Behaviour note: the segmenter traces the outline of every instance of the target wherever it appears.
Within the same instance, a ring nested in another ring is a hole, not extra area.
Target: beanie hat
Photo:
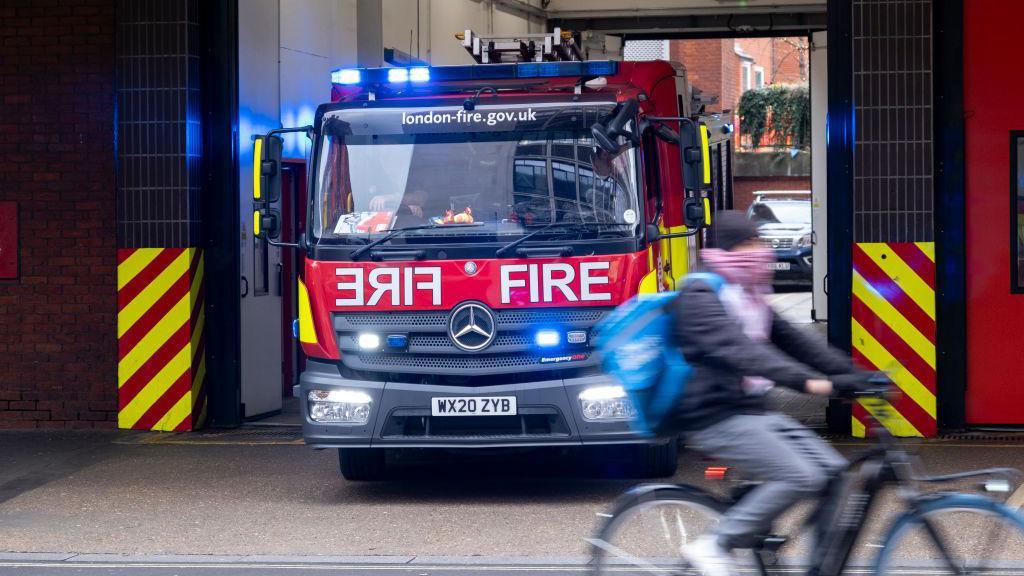
[[[712,247],[724,250],[731,250],[748,240],[760,237],[756,224],[748,219],[743,212],[732,210],[728,211],[721,211],[714,214],[714,221],[708,236]]]

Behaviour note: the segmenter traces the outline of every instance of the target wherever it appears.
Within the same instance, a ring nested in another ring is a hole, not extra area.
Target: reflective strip
[[[878,243],[864,243],[859,246],[871,259],[905,293],[931,318],[935,319],[935,303],[934,292],[929,285],[892,250],[884,244]]]
[[[899,387],[907,395],[934,419],[936,415],[936,396],[879,343],[855,318],[852,323],[852,335],[854,345],[861,354],[873,364],[887,371],[890,377]]]
[[[261,166],[262,154],[263,136],[258,136],[254,141],[253,164],[253,198],[257,201],[261,201]]]
[[[204,260],[202,252],[195,248],[141,248],[123,251],[119,256],[118,277],[120,308],[118,314],[119,359],[117,372],[119,413],[118,425],[123,428],[158,430],[190,430],[199,420],[192,411],[205,407],[202,380],[205,376],[203,333],[205,326],[203,294]]]
[[[853,294],[865,304],[881,319],[896,332],[933,368],[935,367],[935,348],[931,341],[924,335],[910,322],[905,318],[869,284],[864,279],[855,269],[853,276]]]
[[[707,127],[704,123],[700,124],[701,144],[702,161],[703,169],[703,184],[711,184],[711,169],[710,160],[709,137],[709,132]]]
[[[318,341],[312,317],[311,306],[307,288],[303,281],[299,278],[298,285],[298,303],[299,339],[301,343],[314,344],[318,344]]]

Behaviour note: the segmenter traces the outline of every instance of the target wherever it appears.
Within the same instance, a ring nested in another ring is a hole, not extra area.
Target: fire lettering
[[[610,262],[584,262],[580,263],[580,285],[581,301],[606,301],[611,300],[612,296],[607,292],[591,292],[591,286],[598,285],[605,285],[609,283],[609,279],[607,273],[610,267]],[[590,273],[599,270],[603,270],[607,272],[601,276],[595,276]]]
[[[567,302],[588,301],[608,301],[612,299],[611,292],[594,292],[594,287],[609,284],[608,271],[610,267],[609,262],[584,262],[579,264],[579,295],[574,292],[572,284],[577,279],[577,272],[571,264],[558,262],[539,264],[519,264],[501,265],[500,270],[500,295],[502,304],[510,304],[512,300],[512,292],[516,289],[527,288],[527,295],[529,302],[553,302],[555,298],[554,291],[558,290]]]
[[[409,307],[414,303],[414,292],[418,291],[429,292],[432,305],[437,306],[441,305],[441,269],[437,267],[411,267],[409,268],[374,268],[366,275],[363,268],[336,268],[336,274],[339,278],[337,285],[339,291],[350,297],[340,297],[336,299],[336,306],[376,306],[387,296],[392,306],[398,306],[400,302]],[[367,299],[363,276],[372,291]],[[340,277],[347,277],[351,280],[340,281]]]

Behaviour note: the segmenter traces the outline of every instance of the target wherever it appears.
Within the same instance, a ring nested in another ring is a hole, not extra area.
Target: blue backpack
[[[670,426],[674,409],[683,397],[692,371],[672,337],[674,319],[666,306],[679,292],[658,292],[660,293],[639,295],[622,304],[599,324],[596,344],[601,357],[604,371],[620,383],[636,411],[636,420],[641,429],[648,433],[657,434]],[[724,277],[713,273],[694,273],[686,276],[684,282],[698,280],[706,282],[718,292],[725,283]]]

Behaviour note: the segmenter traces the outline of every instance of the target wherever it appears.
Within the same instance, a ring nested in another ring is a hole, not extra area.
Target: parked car
[[[812,253],[813,235],[811,221],[811,204],[809,191],[778,193],[758,193],[747,212],[747,216],[758,224],[762,239],[766,246],[775,250],[777,260],[775,282],[781,284],[808,286],[813,284],[812,269]]]

